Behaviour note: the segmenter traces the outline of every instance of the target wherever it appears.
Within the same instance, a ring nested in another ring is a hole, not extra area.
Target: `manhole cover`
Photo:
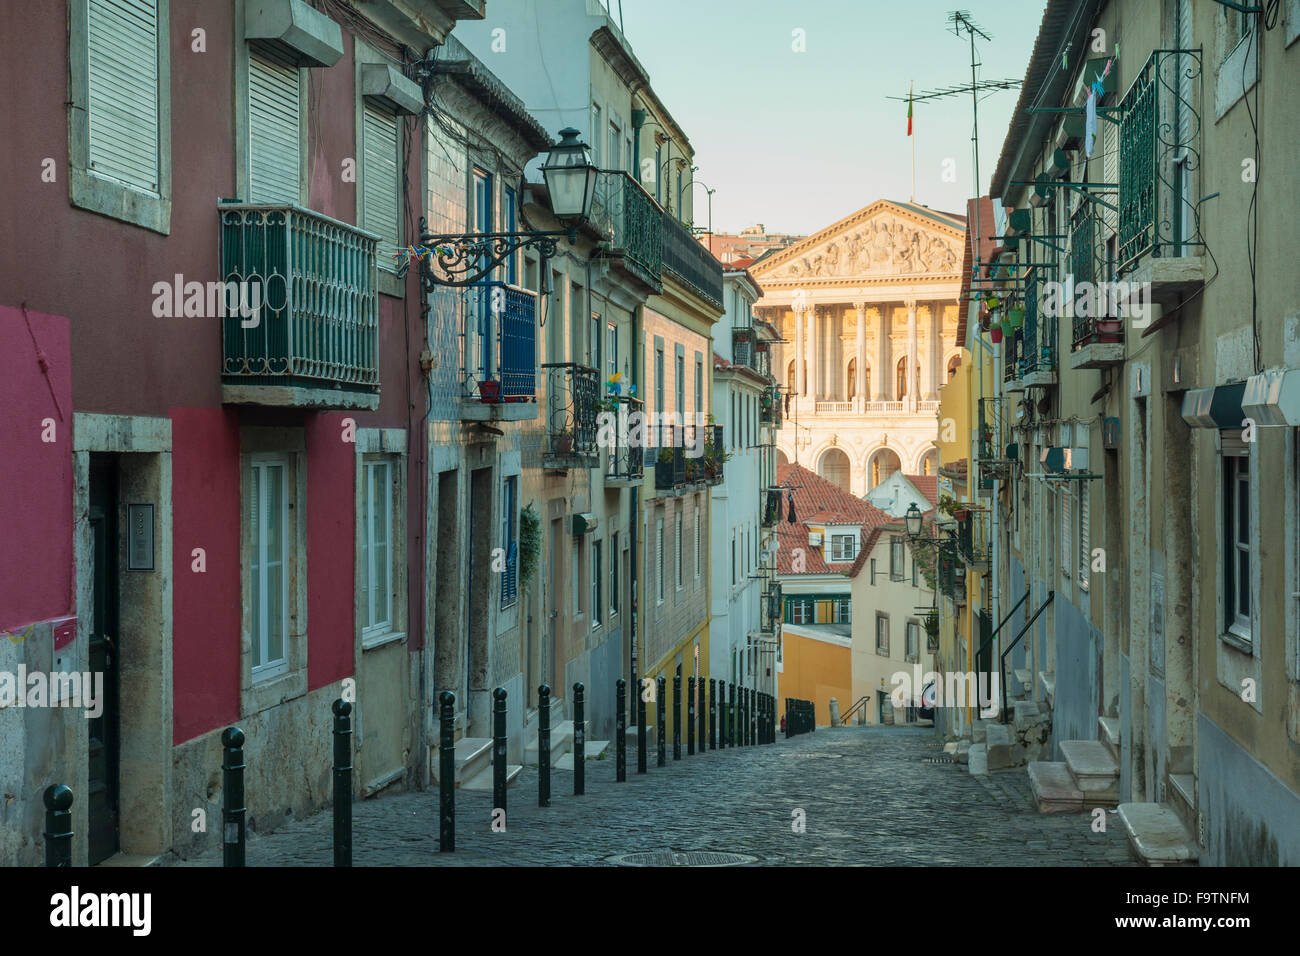
[[[663,850],[639,852],[621,855],[609,858],[609,862],[624,866],[658,867],[663,866],[713,867],[733,866],[759,862],[757,857],[737,853],[702,851],[679,852]]]
[[[781,756],[800,758],[841,758],[845,755],[838,753],[814,752],[784,752]]]

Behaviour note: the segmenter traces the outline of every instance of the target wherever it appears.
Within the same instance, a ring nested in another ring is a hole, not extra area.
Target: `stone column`
[[[809,373],[810,379],[808,390],[810,400],[815,403],[820,398],[821,374],[821,363],[819,354],[820,338],[820,326],[817,307],[811,303],[808,307],[809,341]]]
[[[934,361],[938,348],[935,331],[938,304],[929,302],[925,307],[928,321],[925,326],[926,340],[921,359],[921,383],[920,398],[925,401],[936,401],[937,380]]]
[[[804,331],[805,327],[804,316],[806,307],[801,303],[795,303],[793,307],[794,313],[794,353],[796,384],[796,402],[805,394],[805,350]]]
[[[917,407],[917,392],[918,384],[916,379],[918,332],[918,324],[917,304],[915,300],[910,300],[906,302],[908,310],[908,344],[905,371],[905,380],[907,384],[907,408],[914,411]]]
[[[878,319],[877,327],[878,331],[876,373],[873,378],[871,401],[887,401],[887,383],[892,382],[889,364],[889,339],[892,320],[888,304],[875,308]]]
[[[865,391],[866,343],[865,334],[866,323],[865,315],[866,307],[864,301],[856,301],[854,305],[857,319],[856,336],[856,356],[855,411],[862,412],[867,398]]]

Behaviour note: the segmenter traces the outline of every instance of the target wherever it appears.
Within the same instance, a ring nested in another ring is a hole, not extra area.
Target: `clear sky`
[[[690,138],[699,168],[695,178],[713,189],[713,230],[733,232],[760,221],[772,232],[811,233],[879,198],[908,200],[912,192],[912,144],[906,135],[907,104],[886,98],[906,95],[912,82],[917,92],[970,82],[970,40],[953,35],[946,18],[951,10],[964,8],[993,41],[976,43],[980,79],[1023,79],[1046,0],[621,0],[624,31],[659,95]],[[971,96],[966,94],[915,104],[916,200],[938,210],[962,213],[973,191]],[[987,93],[979,103],[980,177],[987,190],[1019,91],[1012,89]],[[703,186],[695,186],[696,225],[707,225],[707,198]],[[620,0],[604,0],[617,23]],[[806,52],[795,52],[800,29]],[[951,160],[950,179],[944,182],[945,160]]]

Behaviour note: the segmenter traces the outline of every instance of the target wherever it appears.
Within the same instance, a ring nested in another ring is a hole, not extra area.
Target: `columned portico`
[[[786,371],[793,360],[795,397],[776,439],[785,459],[816,469],[828,449],[834,447],[849,457],[851,492],[863,496],[870,488],[870,461],[886,447],[907,474],[924,474],[935,458],[937,395],[946,352],[954,348],[964,220],[908,203],[879,201],[750,268],[765,293],[760,301],[781,333],[775,366]],[[900,384],[899,364],[906,355]]]

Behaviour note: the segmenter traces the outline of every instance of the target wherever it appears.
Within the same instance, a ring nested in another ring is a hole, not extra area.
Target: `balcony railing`
[[[760,397],[760,424],[772,425],[778,427],[782,425],[782,412],[783,404],[780,386],[770,386],[764,389]]]
[[[1199,227],[1196,203],[1190,190],[1190,172],[1199,168],[1200,114],[1196,111],[1201,102],[1202,66],[1200,50],[1155,50],[1140,71],[1120,104],[1119,153],[1118,272],[1123,276],[1148,254],[1155,257],[1185,256],[1204,246]]]
[[[261,307],[247,318],[237,310],[223,316],[223,359],[221,373],[228,401],[343,408],[377,408],[379,386],[376,236],[334,219],[290,205],[223,203],[219,205],[221,233],[221,270],[226,283],[246,283],[244,301]]]
[[[597,420],[599,411],[598,386],[599,373],[595,368],[575,363],[546,363],[541,366],[547,377],[546,422],[547,432],[547,447],[543,457],[543,467],[552,470],[564,470],[599,466],[600,460],[597,438]]]
[[[671,429],[672,433],[672,445],[658,449],[655,467],[655,486],[657,490],[671,490],[687,483],[687,462],[681,436],[682,429],[678,426]]]
[[[756,368],[757,364],[756,341],[755,330],[751,328],[737,328],[732,330],[732,360],[734,364],[746,366],[750,368]]]
[[[962,559],[971,566],[986,566],[989,559],[989,542],[990,512],[969,509],[965,517],[957,521],[957,533],[958,551]]]
[[[782,490],[778,488],[769,488],[764,490],[764,502],[761,519],[761,526],[765,528],[773,528],[784,520],[784,500]]]
[[[663,269],[671,273],[697,295],[721,311],[723,307],[723,280],[722,265],[671,213],[663,212],[662,217],[663,256]]]
[[[628,174],[620,171],[603,171],[598,174],[597,185],[590,218],[606,244],[603,255],[618,261],[632,274],[640,279],[655,292],[662,291],[663,220],[661,211],[651,196]]]
[[[1042,382],[1026,381],[1026,384],[1048,384],[1053,381],[1057,368],[1057,349],[1056,344],[1058,321],[1055,315],[1041,316],[1039,312],[1038,289],[1038,276],[1032,272],[1026,279],[1024,298],[1024,320],[1020,364],[1022,377],[1028,378],[1035,376],[1046,380]]]
[[[604,410],[616,414],[618,419],[614,446],[609,449],[608,466],[605,479],[607,484],[641,481],[644,475],[644,440],[631,443],[621,429],[625,414],[630,423],[642,416],[644,403],[628,396],[614,396],[606,401]]]
[[[468,289],[463,337],[461,377],[464,399],[486,405],[530,403],[536,399],[537,359],[535,335],[537,294],[533,291],[497,282],[482,282]]]
[[[939,553],[937,561],[937,574],[939,589],[944,595],[958,604],[964,604],[966,596],[965,589],[965,568],[960,559],[950,551],[944,550]]]
[[[724,479],[724,469],[726,453],[722,425],[711,425],[706,427],[706,435],[703,458],[699,459],[702,476],[704,480],[711,484],[720,484]]]

